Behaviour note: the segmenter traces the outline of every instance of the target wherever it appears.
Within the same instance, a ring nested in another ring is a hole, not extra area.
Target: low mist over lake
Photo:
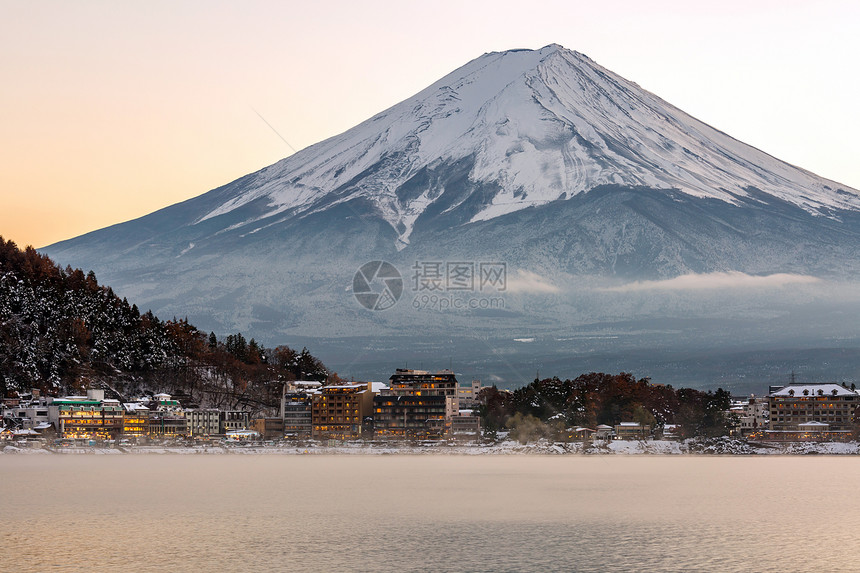
[[[860,554],[853,537],[860,524],[860,502],[837,489],[857,475],[853,457],[719,457],[387,456],[77,456],[4,456],[0,469],[4,492],[4,514],[22,517],[0,524],[0,557],[18,572],[54,570],[202,571],[215,569],[225,571],[631,571],[854,571]]]

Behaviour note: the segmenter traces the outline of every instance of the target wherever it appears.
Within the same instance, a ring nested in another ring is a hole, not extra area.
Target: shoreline
[[[659,455],[663,456],[718,455],[746,456],[761,455],[860,455],[860,442],[803,442],[753,443],[731,438],[712,438],[699,440],[671,441],[641,441],[615,440],[606,444],[596,445],[581,442],[555,443],[544,441],[522,444],[512,441],[505,441],[492,444],[431,444],[427,445],[347,443],[336,445],[308,444],[304,445],[288,444],[263,445],[253,444],[207,445],[195,446],[159,445],[108,447],[90,446],[68,447],[22,447],[11,444],[0,447],[0,455],[462,455],[569,455],[592,456],[634,455],[638,456]]]

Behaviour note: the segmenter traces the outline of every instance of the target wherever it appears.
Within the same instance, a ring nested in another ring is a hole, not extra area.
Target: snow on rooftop
[[[385,390],[390,389],[388,385],[386,383],[382,382],[373,382],[371,383],[372,387],[372,392],[377,393],[383,390]]]
[[[839,397],[846,396],[858,396],[858,393],[835,383],[822,383],[820,384],[796,384],[786,386],[771,394],[771,396],[778,397],[799,397],[819,395],[824,396],[835,396]]]
[[[139,403],[133,402],[131,403],[124,403],[123,406],[127,412],[141,411],[148,411],[149,408]]]

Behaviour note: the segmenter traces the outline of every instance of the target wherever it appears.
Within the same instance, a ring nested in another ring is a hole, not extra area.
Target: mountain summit
[[[504,262],[513,281],[505,312],[420,316],[423,336],[445,336],[454,328],[502,333],[518,326],[552,332],[639,316],[629,307],[614,315],[584,294],[592,283],[665,279],[693,273],[793,274],[815,277],[851,277],[860,267],[860,192],[788,164],[712,128],[575,51],[552,44],[539,50],[515,50],[484,54],[411,97],[344,132],[206,194],[137,219],[47,247],[46,252],[62,263],[92,269],[118,292],[161,315],[188,314],[195,323],[220,331],[251,330],[268,344],[280,343],[283,336],[318,336],[328,340],[380,332],[407,345],[417,319],[400,304],[385,313],[368,312],[355,302],[350,291],[356,269],[370,261],[387,261],[403,275],[405,296],[409,296],[409,273],[417,261]],[[547,295],[539,304],[522,298],[529,292]]]
[[[398,248],[404,248],[420,218],[457,210],[463,223],[486,220],[531,206],[567,199],[601,185],[674,189],[696,197],[713,197],[733,204],[752,187],[817,214],[828,214],[834,209],[860,209],[860,199],[854,192],[778,160],[695,119],[634,84],[597,65],[586,56],[554,44],[537,51],[521,50],[484,54],[419,93],[338,136],[304,150],[256,174],[253,180],[194,222],[201,222],[264,200],[265,208],[246,215],[237,228],[255,229],[259,222],[279,215],[302,216],[360,197],[368,199],[397,233]],[[451,186],[437,176],[456,164],[458,172],[467,171],[467,179]]]

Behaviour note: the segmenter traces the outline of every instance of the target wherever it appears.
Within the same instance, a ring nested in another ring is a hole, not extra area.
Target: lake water
[[[346,456],[231,455],[17,456],[0,456],[0,570],[18,571],[494,571],[860,571],[860,503],[855,487],[860,468],[857,457],[533,456],[356,455]]]

